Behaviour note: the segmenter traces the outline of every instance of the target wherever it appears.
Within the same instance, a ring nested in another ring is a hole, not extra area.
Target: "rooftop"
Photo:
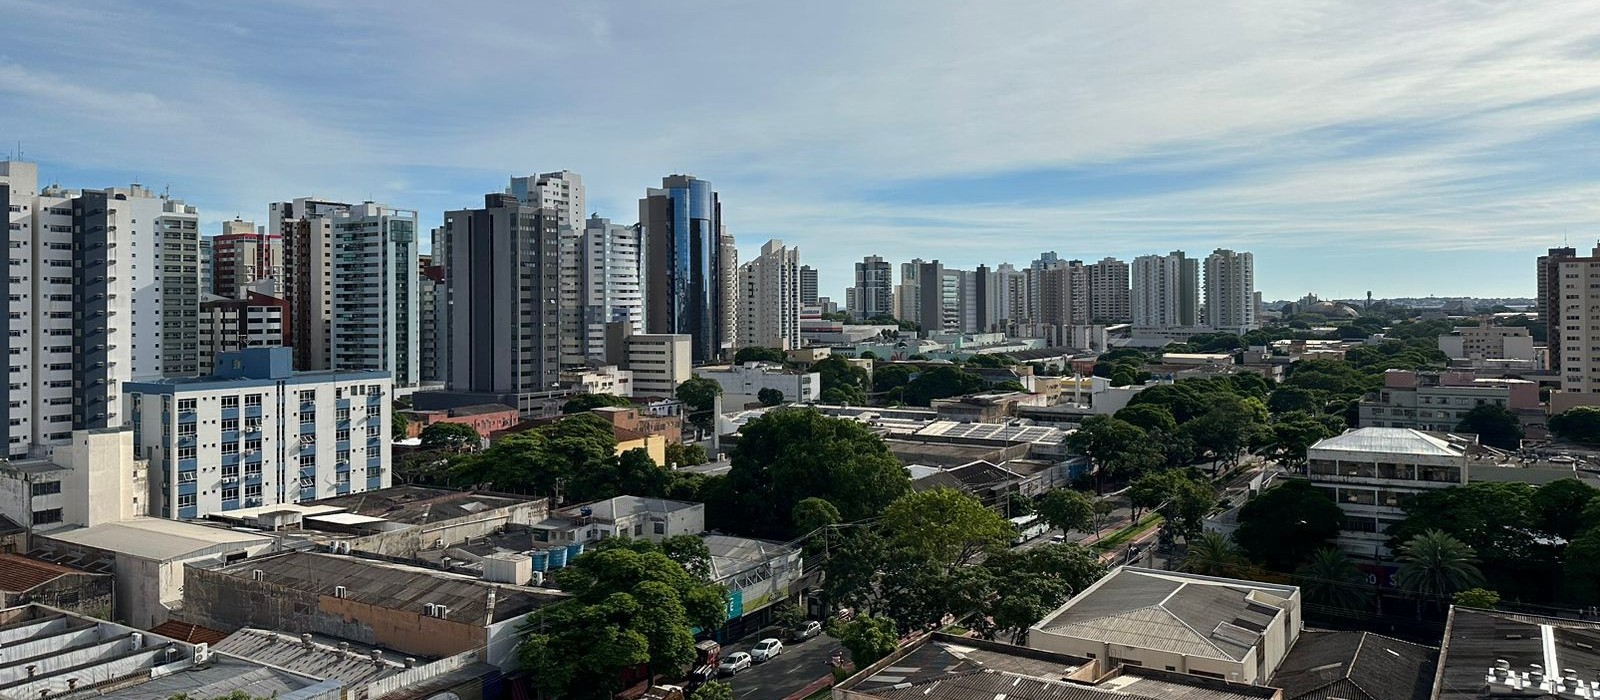
[[[1304,630],[1280,665],[1269,684],[1284,690],[1284,700],[1331,700],[1338,698],[1349,700],[1426,700],[1431,694],[1438,656],[1437,649],[1364,632]]]
[[[25,592],[63,576],[84,573],[78,570],[12,553],[2,553],[0,557],[0,591],[20,593]]]
[[[1317,442],[1309,449],[1375,454],[1404,454],[1449,457],[1460,457],[1466,454],[1463,438],[1461,443],[1451,440],[1449,434],[1428,432],[1406,428],[1366,427],[1348,431],[1340,435]]]
[[[471,577],[422,568],[356,558],[309,552],[288,552],[249,560],[221,569],[225,573],[243,578],[254,577],[254,571],[261,571],[262,580],[295,590],[323,595],[333,595],[336,587],[344,587],[347,599],[384,608],[422,612],[426,604],[444,605],[448,619],[498,622],[514,618],[565,597],[554,591],[486,583]],[[489,594],[496,593],[491,615]]]
[[[190,623],[174,620],[169,620],[149,630],[153,633],[188,643],[205,643],[214,645],[227,637],[227,633]]]
[[[994,642],[935,634],[896,658],[867,669],[837,686],[845,692],[893,700],[1122,700],[1145,698],[1153,700],[1262,700],[1274,697],[1276,689],[1127,666],[1102,675],[1092,660]]]
[[[1123,566],[1100,580],[1032,628],[1052,634],[1204,658],[1239,661],[1258,643],[1263,632],[1283,610],[1281,603],[1296,592],[1295,587],[1175,573]]]
[[[1578,671],[1578,681],[1588,684],[1600,682],[1595,673],[1600,664],[1600,622],[1517,614],[1456,606],[1451,609],[1440,651],[1439,670],[1435,683],[1439,700],[1459,700],[1520,695],[1527,697],[1547,697],[1565,669]],[[1540,690],[1529,687],[1519,693],[1510,686],[1513,681],[1520,688],[1533,685],[1529,677],[1533,665],[1539,665],[1547,675]],[[1507,661],[1506,678],[1502,680],[1493,670],[1498,660]],[[1592,698],[1595,691],[1593,685],[1588,685]],[[1570,692],[1562,697],[1575,697]]]
[[[704,535],[702,538],[711,556],[711,580],[722,581],[756,567],[766,564],[777,558],[787,557],[797,552],[796,548],[780,543],[748,538],[720,535]]]
[[[166,561],[205,554],[231,547],[243,548],[248,546],[270,544],[271,537],[161,518],[141,517],[114,523],[54,531],[42,537],[54,540],[153,560]]]
[[[620,517],[626,517],[640,513],[667,513],[702,506],[698,503],[667,499],[630,496],[619,496],[608,499],[570,506],[559,511],[560,515],[566,517],[582,516],[584,509],[589,509],[588,515],[601,520],[613,521]]]
[[[475,491],[464,491],[409,485],[402,485],[389,488],[316,500],[305,505],[334,508],[351,513],[411,525],[420,525],[472,515],[488,510],[531,502],[538,499]]]
[[[238,656],[275,667],[324,679],[336,679],[350,686],[362,685],[403,672],[406,668],[402,658],[392,654],[386,657],[382,650],[370,647],[354,647],[346,641],[339,646],[311,639],[309,635],[303,637],[253,628],[244,628],[213,644],[211,650]]]
[[[54,698],[90,697],[135,699],[164,698],[180,694],[198,698],[219,697],[237,689],[255,697],[283,696],[320,685],[319,679],[287,670],[272,668],[227,655],[205,652],[184,641],[38,605],[31,605],[0,611],[0,642],[8,650],[0,666],[0,700],[36,700],[46,694]]]

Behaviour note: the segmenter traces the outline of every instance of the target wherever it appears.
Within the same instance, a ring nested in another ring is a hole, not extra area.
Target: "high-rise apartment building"
[[[921,290],[920,273],[925,261],[919,258],[907,263],[901,263],[901,281],[895,290],[896,309],[895,316],[898,320],[921,324]]]
[[[299,197],[293,201],[271,204],[269,230],[282,236],[284,274],[282,293],[289,303],[297,369],[379,370],[389,372],[395,386],[408,387],[420,383],[417,213],[370,202],[356,205]]]
[[[886,315],[895,316],[894,298],[893,271],[892,265],[880,256],[865,256],[862,261],[855,264],[855,282],[847,295],[849,313],[856,319],[863,319]]]
[[[210,294],[214,295],[214,236],[208,236],[202,234],[199,239],[199,287],[203,296]]]
[[[1131,320],[1130,281],[1130,270],[1128,263],[1108,257],[1085,266],[1090,307],[1089,312],[1092,321],[1098,323],[1125,323]]]
[[[1550,248],[1546,254],[1537,258],[1537,310],[1547,329],[1547,351],[1551,369],[1557,370],[1561,369],[1561,361],[1563,341],[1562,334],[1558,331],[1562,324],[1557,323],[1565,296],[1559,268],[1561,260],[1573,259],[1577,257],[1577,250],[1570,247]]]
[[[724,226],[721,238],[719,264],[721,268],[721,284],[720,295],[722,307],[722,323],[721,346],[724,350],[739,347],[742,322],[740,317],[742,309],[739,273],[740,258],[737,248],[735,238],[727,233]]]
[[[798,248],[786,247],[781,240],[773,239],[764,244],[759,255],[740,266],[740,298],[742,307],[739,340],[742,346],[766,347],[788,350],[800,347],[799,324],[802,304],[803,272]]]
[[[72,430],[117,427],[123,424],[122,385],[129,380],[195,375],[199,366],[198,311],[200,291],[200,240],[196,208],[139,186],[94,190],[70,190],[53,186],[39,189],[34,163],[0,161],[0,185],[5,188],[10,276],[6,342],[11,368],[5,425],[8,454],[19,456],[67,440]]]
[[[448,212],[433,254],[442,270],[445,290],[436,302],[441,308],[440,342],[445,345],[443,375],[447,391],[507,397],[524,413],[533,413],[537,396],[558,388],[560,364],[560,236],[555,212],[527,205],[512,195],[488,194],[483,208]]]
[[[581,232],[569,248],[563,235],[563,290],[567,289],[568,270],[575,271],[571,296],[562,300],[563,316],[575,321],[562,330],[562,364],[570,366],[605,357],[606,325],[615,322],[628,323],[635,332],[643,332],[644,309],[640,281],[641,248],[638,227],[617,224],[596,216],[587,219]],[[568,265],[569,255],[573,265]]]
[[[800,267],[799,276],[799,285],[801,304],[807,307],[815,307],[819,305],[818,277],[817,270],[808,265]]]
[[[1091,303],[1088,271],[1081,260],[1057,261],[1039,271],[1037,276],[1038,284],[1039,311],[1035,323],[1038,334],[1044,337],[1053,345],[1067,345],[1072,327],[1091,323]]]
[[[1199,312],[1199,274],[1198,261],[1188,257],[1181,251],[1175,251],[1167,255],[1145,255],[1135,259],[1132,268],[1131,310],[1135,332],[1143,330],[1161,331],[1199,328],[1200,323]]]
[[[247,292],[243,298],[231,299],[216,297],[201,302],[199,320],[200,346],[200,376],[210,375],[215,369],[216,359],[226,353],[253,347],[292,347],[292,339],[287,334],[291,328],[288,301],[257,292]]]
[[[150,512],[164,517],[189,519],[240,508],[305,501],[384,488],[392,484],[389,463],[392,387],[385,371],[292,372],[289,348],[253,348],[219,356],[214,375],[129,383],[126,388],[135,457],[149,460],[151,491]]]
[[[556,219],[557,229],[567,228],[574,236],[584,228],[586,215],[586,195],[581,176],[569,171],[564,170],[523,177],[512,177],[506,192],[528,206],[548,210]]]
[[[1043,272],[1048,269],[1057,265],[1060,261],[1058,254],[1052,251],[1041,252],[1039,258],[1031,262],[1024,276],[1028,281],[1027,318],[1031,321],[1036,321],[1040,315],[1042,302],[1041,297]]]
[[[422,382],[440,382],[439,357],[438,291],[443,278],[442,268],[434,264],[434,257],[431,253],[418,256],[418,325],[420,378]],[[431,235],[436,237],[439,229],[435,229]]]
[[[206,290],[209,294],[231,299],[243,299],[255,283],[264,279],[281,279],[283,275],[283,239],[281,233],[258,231],[254,222],[236,220],[224,222],[222,234],[211,238],[213,250],[212,286]]]
[[[1243,334],[1260,326],[1257,314],[1253,270],[1253,253],[1218,249],[1205,259],[1205,292],[1206,326],[1216,332]]]
[[[693,360],[698,364],[719,358],[730,325],[728,317],[732,271],[732,261],[724,260],[725,238],[718,195],[709,182],[685,175],[664,176],[661,189],[651,188],[640,202],[640,219],[646,255],[645,274],[646,329],[653,334],[688,334],[692,339]]]

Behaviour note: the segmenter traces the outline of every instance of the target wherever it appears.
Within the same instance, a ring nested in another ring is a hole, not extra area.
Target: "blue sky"
[[[1301,296],[1532,295],[1534,255],[1566,239],[1585,248],[1600,228],[1600,4],[1563,2],[1397,3],[1294,2],[1124,3],[880,1],[618,3],[572,0],[465,5],[428,2],[124,3],[0,0],[0,155],[20,142],[43,176],[70,187],[161,185],[202,208],[212,232],[235,214],[263,221],[267,202],[314,194],[418,209],[429,226],[447,209],[475,205],[512,175],[571,168],[585,177],[590,208],[617,221],[634,221],[638,197],[664,174],[687,171],[717,184],[727,224],[747,254],[774,236],[796,246],[837,298],[861,255],[937,258],[952,266],[1029,262],[1043,249],[1082,259],[1228,247],[1256,253],[1258,286],[1269,299]]]

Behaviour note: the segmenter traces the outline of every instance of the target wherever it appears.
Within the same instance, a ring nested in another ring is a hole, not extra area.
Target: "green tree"
[[[852,661],[857,668],[864,668],[895,651],[899,644],[895,620],[880,616],[859,617],[837,625],[830,632],[849,652]]]
[[[1476,565],[1477,557],[1472,547],[1441,530],[1428,530],[1410,539],[1400,548],[1397,558],[1400,565],[1396,580],[1400,588],[1425,600],[1448,601],[1454,593],[1483,585],[1484,577]]]
[[[833,503],[844,522],[878,516],[887,505],[909,489],[909,477],[882,439],[855,421],[828,417],[811,408],[780,406],[745,424],[731,458],[731,468],[727,476],[726,502],[712,504],[724,520],[715,525],[728,531],[755,536],[786,538],[794,534],[791,516],[796,503],[813,495]]]
[[[1239,526],[1233,537],[1252,560],[1261,562],[1274,571],[1289,572],[1338,534],[1343,517],[1342,511],[1325,493],[1304,480],[1290,480],[1270,488],[1246,502],[1239,510]]]
[[[1168,499],[1173,490],[1173,478],[1185,478],[1174,469],[1167,469],[1143,474],[1131,482],[1128,492],[1133,521],[1138,521],[1141,511],[1157,507]]]
[[[391,415],[391,440],[400,440],[405,439],[407,435],[409,422],[405,414],[399,411],[394,411]]]
[[[705,540],[696,535],[673,535],[662,540],[658,546],[662,554],[681,566],[692,575],[703,580],[708,579],[711,573],[712,557]]]
[[[871,386],[868,373],[864,368],[857,366],[841,355],[831,355],[811,365],[810,371],[820,374],[821,400],[825,403],[833,403],[857,405],[865,404],[867,400],[866,393]]]
[[[1475,407],[1464,415],[1456,427],[1457,432],[1478,434],[1480,443],[1493,447],[1510,450],[1519,449],[1524,435],[1523,429],[1517,416],[1504,407],[1490,404],[1484,404]]]
[[[746,347],[737,350],[732,361],[736,364],[744,364],[750,362],[766,362],[780,364],[786,363],[786,355],[782,349],[766,347]]]
[[[1251,444],[1260,441],[1265,430],[1267,413],[1265,406],[1257,399],[1224,394],[1215,395],[1212,408],[1184,425],[1184,430],[1199,447],[1209,453],[1214,462],[1213,469],[1214,474],[1224,465],[1236,468],[1243,453]]]
[[[1600,407],[1579,406],[1550,417],[1547,422],[1549,430],[1557,436],[1570,441],[1582,443],[1600,443]]]
[[[1083,421],[1078,429],[1067,436],[1067,444],[1073,450],[1089,458],[1097,470],[1097,479],[1110,478],[1115,479],[1130,478],[1163,462],[1163,457],[1152,448],[1146,432],[1126,421],[1109,416],[1090,416]]]
[[[1524,483],[1473,483],[1452,488],[1428,490],[1401,503],[1407,518],[1390,529],[1390,547],[1397,550],[1406,542],[1430,530],[1440,530],[1464,542],[1474,550],[1491,556],[1491,569],[1519,567],[1517,558],[1535,549],[1537,536],[1529,527],[1538,520],[1533,507],[1534,488]]]
[[[964,599],[978,601],[976,626],[988,639],[1006,635],[1013,644],[1025,644],[1028,628],[1059,607],[1075,593],[1082,591],[1107,573],[1096,553],[1081,545],[1064,543],[1046,545],[1024,550],[1005,550],[989,555],[981,566],[965,570],[965,579],[960,585]]]
[[[900,364],[879,364],[874,370],[872,375],[874,392],[885,393],[897,388],[903,387],[910,383],[912,371],[908,366]]]
[[[1172,434],[1176,432],[1178,428],[1177,422],[1170,411],[1164,406],[1156,404],[1140,404],[1123,408],[1114,414],[1116,418],[1127,422],[1140,428],[1148,433]]]
[[[825,499],[816,497],[809,497],[799,501],[792,510],[792,518],[798,532],[807,533],[842,522],[838,509]]]
[[[1289,468],[1301,468],[1306,462],[1308,449],[1318,441],[1338,435],[1341,431],[1332,424],[1342,424],[1343,420],[1333,416],[1319,415],[1303,411],[1295,411],[1278,416],[1269,427],[1271,455]]]
[[[768,387],[758,390],[757,398],[761,405],[769,407],[782,404],[785,400],[785,395],[781,390],[774,388]]]
[[[497,490],[547,496],[555,503],[565,503],[567,498],[583,499],[592,494],[585,490],[569,494],[569,487],[579,475],[617,470],[616,443],[610,423],[590,414],[578,414],[532,430],[509,435],[494,443],[486,450],[459,458],[452,463],[450,481],[458,485],[491,485]]]
[[[904,387],[903,399],[908,404],[918,406],[929,406],[932,400],[968,394],[979,391],[985,386],[982,378],[953,365],[941,365],[924,371]]]
[[[596,408],[611,407],[629,407],[633,405],[631,400],[625,397],[602,393],[586,393],[576,395],[564,403],[562,407],[562,413],[567,415],[586,412]]]
[[[948,487],[906,493],[890,504],[884,513],[881,526],[887,535],[891,546],[912,551],[929,561],[947,568],[967,564],[980,553],[1003,549],[1013,538],[1013,530],[1009,522],[968,494]]]
[[[1188,543],[1188,549],[1182,567],[1184,571],[1201,575],[1231,578],[1239,577],[1249,563],[1233,540],[1220,533],[1214,532],[1204,532],[1198,538]]]
[[[713,379],[697,376],[689,379],[680,384],[675,391],[675,396],[685,404],[689,411],[688,417],[691,422],[703,429],[711,429],[715,422],[714,410],[716,399],[724,393],[721,385]]]
[[[692,694],[690,700],[735,700],[735,694],[730,683],[717,680],[711,680],[700,685]]]
[[[1583,526],[1583,512],[1600,491],[1575,478],[1564,478],[1539,486],[1530,497],[1531,511],[1534,517],[1534,525],[1541,533],[1564,540],[1571,540]]]
[[[692,443],[669,442],[665,449],[665,454],[668,464],[680,467],[693,466],[710,462],[706,448],[702,444]]]
[[[1299,586],[1306,602],[1330,608],[1342,613],[1346,613],[1364,610],[1370,605],[1372,598],[1371,593],[1365,585],[1365,577],[1344,552],[1334,547],[1325,547],[1316,551],[1308,561],[1295,571],[1294,584]]]
[[[1324,392],[1295,386],[1282,386],[1272,392],[1267,402],[1268,409],[1274,415],[1298,411],[1304,411],[1312,413],[1321,412],[1326,403]]]
[[[1165,520],[1165,524],[1171,531],[1184,537],[1186,541],[1200,534],[1203,528],[1205,518],[1216,505],[1217,499],[1209,482],[1203,479],[1190,477],[1187,473],[1177,470],[1168,470],[1169,490],[1167,497],[1156,509]]]
[[[1064,532],[1071,531],[1087,532],[1092,526],[1094,511],[1094,503],[1088,496],[1071,489],[1054,489],[1040,496],[1036,504],[1037,511],[1050,526]]]
[[[868,350],[866,351],[862,351],[857,357],[857,359],[870,360],[876,361],[876,360],[880,359],[875,352]]]
[[[1600,527],[1592,527],[1585,530],[1572,540],[1565,549],[1562,582],[1564,598],[1568,601],[1585,605],[1592,605],[1600,601]]]
[[[481,437],[475,429],[466,424],[443,422],[439,422],[426,426],[419,435],[423,449],[438,449],[454,451],[465,451],[475,449],[481,442]]]
[[[1460,606],[1487,609],[1494,609],[1500,603],[1500,596],[1497,592],[1482,588],[1471,588],[1454,593],[1452,597],[1452,604]]]

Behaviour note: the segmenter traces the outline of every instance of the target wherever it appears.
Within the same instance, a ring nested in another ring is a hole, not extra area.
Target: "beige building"
[[[1533,340],[1527,328],[1518,326],[1492,326],[1486,318],[1477,326],[1455,327],[1450,334],[1438,336],[1439,349],[1452,359],[1466,359],[1474,366],[1479,366],[1489,360],[1512,360],[1525,362],[1532,366],[1537,357]]]
[[[1035,649],[1093,659],[1113,667],[1119,664],[1253,684],[1263,683],[1272,676],[1301,631],[1301,598],[1297,587],[1145,569],[1124,566],[1101,579],[1029,629],[1028,646]]]
[[[1600,304],[1600,247],[1596,247],[1591,257],[1562,257],[1549,260],[1554,266],[1551,317],[1546,320],[1549,330],[1549,343],[1560,381],[1561,392],[1550,399],[1552,413],[1577,405],[1592,405],[1600,403],[1600,314],[1593,313]]]
[[[677,386],[692,377],[692,349],[691,336],[684,334],[636,334],[627,337],[622,347],[626,359],[624,367],[633,373],[633,397],[674,397]]]

